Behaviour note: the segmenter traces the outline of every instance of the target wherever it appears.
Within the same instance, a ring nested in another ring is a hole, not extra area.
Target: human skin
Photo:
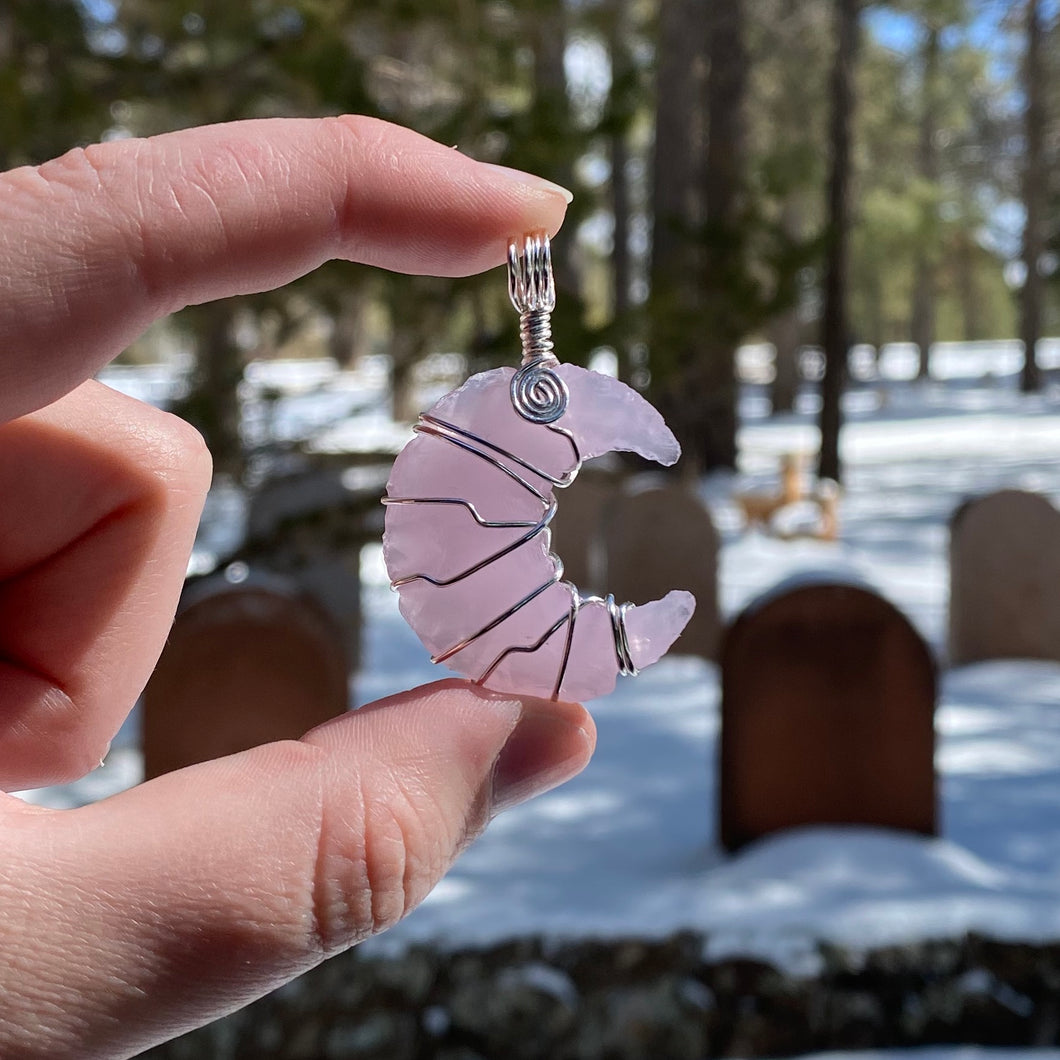
[[[536,178],[488,167],[414,133],[368,118],[252,121],[89,147],[45,164],[0,175],[0,781],[4,792],[72,780],[96,766],[150,674],[170,627],[210,474],[210,457],[197,433],[180,420],[110,390],[89,378],[154,320],[186,305],[276,287],[335,257],[414,274],[465,275],[502,264],[508,237],[539,228],[555,233],[567,206],[563,191]],[[496,812],[559,784],[584,768],[594,746],[595,728],[582,706],[487,693],[450,679],[392,697],[327,723],[302,737],[168,774],[90,807],[53,812],[0,793],[0,1057],[124,1057],[232,1010],[395,921],[416,905]]]

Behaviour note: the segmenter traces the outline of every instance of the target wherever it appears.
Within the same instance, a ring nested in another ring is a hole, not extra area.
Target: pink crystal
[[[530,423],[515,412],[509,394],[512,367],[478,374],[430,408],[425,423],[439,422],[450,440],[422,432],[397,456],[389,482],[384,557],[391,580],[398,584],[401,612],[429,651],[451,668],[496,690],[576,700],[592,699],[613,690],[619,669],[611,618],[604,600],[581,597],[575,587],[561,580],[560,562],[550,551],[550,531],[533,532],[554,500],[553,479],[565,481],[582,460],[616,450],[632,451],[668,466],[679,458],[679,446],[657,411],[636,392],[614,379],[564,363],[556,368],[571,395],[566,413],[552,427]],[[660,600],[626,608],[626,631],[631,659],[638,669],[657,661],[667,651],[691,617],[696,602],[690,593],[674,590]]]

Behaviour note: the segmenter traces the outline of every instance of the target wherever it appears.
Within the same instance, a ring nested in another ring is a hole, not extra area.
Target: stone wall
[[[334,959],[286,987],[226,1019],[143,1054],[153,1060],[569,1060],[698,1060],[709,1057],[780,1056],[819,1050],[953,1043],[1047,1046],[1060,1043],[1060,943],[1038,946],[1004,943],[975,936],[853,953],[829,946],[821,949],[821,971],[813,978],[794,978],[763,962],[748,959],[704,960],[704,939],[690,932],[659,941],[617,940],[557,944],[529,938],[486,949],[444,952],[430,947],[414,948],[397,957],[370,956],[356,950]]]

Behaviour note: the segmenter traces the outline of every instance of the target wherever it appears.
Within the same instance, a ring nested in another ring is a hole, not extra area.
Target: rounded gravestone
[[[867,825],[935,835],[937,825],[933,718],[936,699],[936,668],[928,647],[903,614],[884,599],[865,588],[833,582],[782,586],[745,609],[727,632],[722,648],[722,723],[720,747],[720,838],[728,850],[781,830],[810,825]]]
[[[380,506],[381,487],[375,469],[326,467],[314,468],[265,481],[252,495],[248,509],[247,542],[240,555],[257,567],[291,579],[322,606],[343,630],[350,664],[354,670],[360,665],[362,624],[360,561],[362,544],[377,535],[369,529],[370,517]]]
[[[604,510],[604,537],[607,569],[605,585],[618,602],[640,603],[661,597],[671,589],[686,589],[696,597],[695,613],[669,653],[697,655],[709,660],[716,658],[721,628],[717,599],[717,570],[718,536],[706,506],[693,491],[679,484],[624,491]]]
[[[608,591],[607,587],[603,535],[604,516],[609,504],[614,500],[621,485],[621,474],[595,468],[589,463],[579,473],[573,485],[558,494],[558,508],[550,526],[552,538],[551,549],[563,559],[564,578],[584,590],[599,593]]]
[[[347,710],[348,667],[342,632],[321,608],[282,579],[264,578],[233,584],[220,575],[188,586],[162,655],[140,701],[145,778],[277,740],[298,738],[313,727]]]
[[[1060,513],[1045,497],[1024,491],[1004,490],[967,502],[957,509],[950,523],[950,568],[949,655],[953,666],[996,658],[1027,658],[1060,660]]]

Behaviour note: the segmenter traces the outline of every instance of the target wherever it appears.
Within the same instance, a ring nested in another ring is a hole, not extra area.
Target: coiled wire
[[[508,279],[510,299],[520,315],[520,335],[523,353],[521,366],[512,377],[510,388],[512,404],[520,416],[567,438],[573,450],[574,466],[560,478],[461,426],[424,414],[415,430],[471,453],[519,484],[541,502],[544,510],[539,521],[491,521],[483,518],[469,499],[456,497],[385,497],[384,505],[459,505],[467,509],[478,525],[487,528],[525,528],[525,534],[466,569],[444,579],[422,571],[391,581],[394,589],[421,579],[438,588],[459,582],[546,532],[558,505],[511,465],[511,463],[556,487],[570,486],[583,461],[572,433],[566,428],[550,426],[565,413],[569,400],[569,389],[554,369],[559,363],[553,352],[550,315],[555,306],[555,289],[548,235],[539,231],[508,243]],[[577,618],[582,605],[590,602],[603,603],[609,615],[619,673],[636,675],[626,625],[627,604],[618,605],[613,597],[582,596],[573,584],[563,581],[563,567],[558,555],[548,552],[554,568],[550,578],[483,626],[431,658],[435,662],[444,662],[484,636],[558,582],[569,590],[570,605],[532,645],[505,647],[475,681],[483,684],[511,653],[534,653],[561,629],[566,628],[564,647],[551,698],[558,699],[570,657]]]
[[[544,232],[527,234],[522,241],[510,240],[508,247],[508,283],[510,300],[520,315],[521,367],[512,378],[510,391],[513,407],[524,419],[537,424],[552,424],[565,413],[570,398],[567,386],[554,370],[558,362],[554,352],[550,318],[556,299],[549,238]]]

